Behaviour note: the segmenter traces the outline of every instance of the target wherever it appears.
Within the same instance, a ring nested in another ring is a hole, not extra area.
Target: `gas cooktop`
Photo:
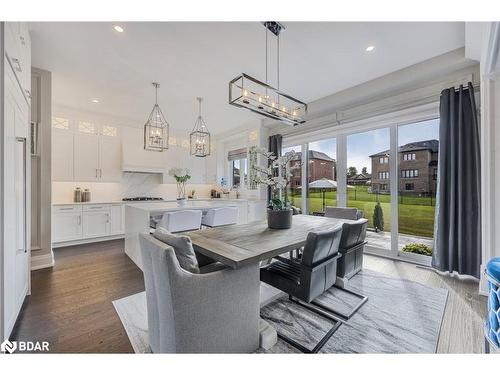
[[[163,198],[159,197],[132,197],[128,198],[124,198],[121,200],[126,201],[156,201],[163,200]]]

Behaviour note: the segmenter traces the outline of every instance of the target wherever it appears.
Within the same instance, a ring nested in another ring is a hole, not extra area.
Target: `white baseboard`
[[[50,253],[41,255],[32,255],[31,258],[31,270],[37,270],[39,269],[53,267],[54,265],[54,256],[52,250]]]
[[[114,235],[103,237],[89,238],[85,239],[77,240],[62,242],[54,242],[52,245],[53,248],[57,248],[70,246],[86,244],[91,243],[107,241],[111,240],[122,239],[125,237],[123,233],[118,235]]]

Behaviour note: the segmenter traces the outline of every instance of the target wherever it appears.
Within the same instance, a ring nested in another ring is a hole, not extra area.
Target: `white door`
[[[88,238],[103,237],[109,235],[110,231],[110,212],[109,208],[107,209],[98,210],[92,211],[83,211],[83,237]]]
[[[82,215],[81,211],[76,211],[69,207],[68,208],[59,208],[58,211],[53,214],[52,224],[53,232],[52,234],[53,238],[53,242],[59,242],[77,240],[82,239]],[[67,212],[63,211],[66,209]]]
[[[52,128],[52,181],[74,181],[74,134],[70,132],[71,131]]]
[[[75,181],[97,181],[99,178],[99,139],[98,134],[78,132],[75,136]]]
[[[110,206],[110,234],[113,235],[123,234],[124,232],[124,222],[123,205],[119,204],[115,205]]]
[[[122,177],[121,160],[121,141],[119,137],[102,135],[99,138],[99,175],[100,181],[107,182],[120,182]]]

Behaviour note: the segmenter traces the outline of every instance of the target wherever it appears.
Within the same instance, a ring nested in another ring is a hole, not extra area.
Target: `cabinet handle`
[[[78,225],[81,225],[81,221],[82,221],[81,215],[79,215],[78,218]]]
[[[15,68],[14,69],[19,72],[22,72],[22,69],[20,64],[20,60],[17,58],[12,58],[12,62],[15,64],[17,64],[17,67]]]
[[[109,214],[105,214],[107,215],[107,221],[105,222],[109,223],[110,221],[110,215]]]
[[[22,45],[23,45],[27,44],[25,42],[25,38],[22,36],[19,37]]]
[[[63,208],[59,208],[59,210],[73,210],[73,207],[61,207]]]
[[[102,178],[102,169],[99,169],[99,178]]]
[[[96,173],[95,176],[97,179],[98,175],[98,169],[96,169]]]
[[[30,100],[32,97],[30,91],[31,90],[25,89],[25,91],[27,95],[27,96]]]

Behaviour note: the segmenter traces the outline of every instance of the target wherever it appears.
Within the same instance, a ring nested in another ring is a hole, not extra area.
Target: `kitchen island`
[[[232,206],[239,208],[239,212],[238,224],[245,223],[249,220],[246,210],[243,210],[240,203],[230,200],[221,199],[219,200],[188,200],[185,205],[181,206],[176,202],[132,203],[125,205],[125,252],[134,262],[138,267],[142,269],[142,262],[140,252],[139,237],[139,233],[150,233],[150,222],[152,217],[159,216],[166,212],[185,210],[197,210],[206,211],[211,208]]]

